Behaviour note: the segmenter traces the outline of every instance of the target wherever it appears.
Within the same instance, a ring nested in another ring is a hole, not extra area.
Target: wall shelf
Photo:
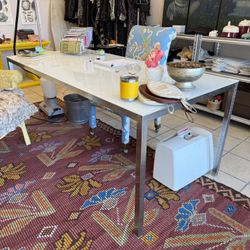
[[[250,40],[244,39],[227,38],[225,37],[216,37],[202,36],[202,42],[220,43],[236,45],[249,46],[250,46]],[[194,41],[195,36],[194,35],[178,34],[177,37],[177,39],[185,40],[189,40]]]
[[[211,110],[209,109],[205,106],[198,104],[196,104],[194,105],[196,109],[212,114],[222,117],[224,117],[224,112],[219,110]],[[250,120],[245,118],[234,115],[232,115],[231,118],[231,120],[242,123],[243,124],[250,126]]]
[[[230,73],[224,72],[217,72],[209,70],[206,70],[206,73],[219,76],[223,76],[224,77],[238,80],[242,82],[249,83],[250,85],[250,76],[248,76],[237,74]]]

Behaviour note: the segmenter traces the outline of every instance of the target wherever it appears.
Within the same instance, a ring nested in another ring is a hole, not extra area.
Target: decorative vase
[[[147,77],[149,82],[152,81],[161,81],[163,73],[163,68],[160,66],[158,66],[154,68],[147,68]]]

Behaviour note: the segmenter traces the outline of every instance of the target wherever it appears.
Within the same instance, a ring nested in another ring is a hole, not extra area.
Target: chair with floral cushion
[[[174,28],[155,26],[145,26],[135,25],[131,30],[129,35],[126,52],[126,57],[144,61],[146,60],[152,51],[156,44],[160,44],[161,49],[164,53],[160,63],[162,66],[166,65],[168,55],[170,47],[172,41],[176,36],[176,32]],[[130,118],[126,116],[122,116],[122,139],[123,151],[127,153],[127,146],[129,142],[130,128]],[[89,120],[90,132],[93,133],[96,126],[96,112],[95,105],[91,105],[89,114]],[[155,126],[155,130],[158,131],[160,127],[160,118],[156,118],[154,122]]]
[[[22,131],[25,143],[27,145],[31,144],[31,142],[26,127],[25,122],[33,113],[37,112],[37,108],[32,104],[27,101],[24,97],[24,93],[19,89],[18,90],[17,86],[23,79],[22,75],[19,71],[13,70],[0,70],[0,139],[6,136],[9,132],[14,131],[18,127],[20,127]]]
[[[136,25],[131,29],[128,40],[126,52],[126,57],[144,61],[146,61],[148,57],[151,53],[156,44],[160,44],[160,49],[164,52],[161,60],[159,64],[162,66],[166,66],[169,51],[172,40],[174,40],[176,36],[176,32],[174,28],[155,26],[142,26]],[[126,116],[122,116],[122,143],[125,149],[129,141],[130,118]],[[154,119],[154,124],[156,132],[160,129],[161,124],[160,123],[160,118]]]

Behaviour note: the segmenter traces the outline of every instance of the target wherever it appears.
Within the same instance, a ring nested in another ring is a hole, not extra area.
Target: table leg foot
[[[128,144],[123,144],[122,142],[121,150],[123,153],[128,154]]]
[[[161,123],[160,125],[155,125],[155,132],[158,133],[161,127]]]
[[[156,134],[160,129],[161,127],[161,119],[160,118],[156,118],[155,120],[154,118],[154,124]]]
[[[138,238],[139,237],[143,235],[143,228],[136,228],[134,231]]]
[[[95,128],[90,128],[89,130],[89,134],[92,136],[96,135],[95,134]]]

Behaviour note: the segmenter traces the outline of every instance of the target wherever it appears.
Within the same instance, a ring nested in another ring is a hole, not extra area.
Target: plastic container
[[[65,108],[65,113],[67,117],[70,122],[80,124],[84,124],[88,122],[88,116],[89,118],[88,112],[90,103],[89,100],[82,96],[78,94],[71,94],[64,96]]]

